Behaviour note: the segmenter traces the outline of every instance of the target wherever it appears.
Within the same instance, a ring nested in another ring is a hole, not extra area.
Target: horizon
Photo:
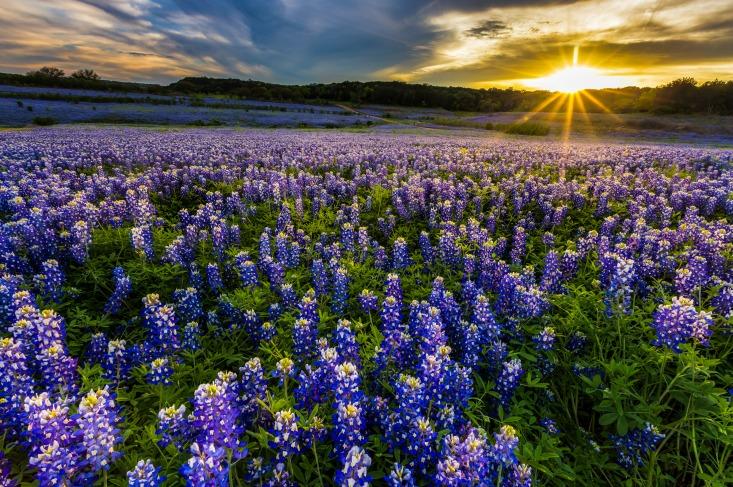
[[[200,4],[183,0],[76,0],[32,1],[9,0],[1,24],[0,43],[4,49],[0,71],[23,74],[44,65],[60,67],[68,72],[81,68],[92,68],[106,79],[142,83],[168,84],[186,76],[249,79],[286,85],[341,82],[337,80],[392,81],[470,88],[506,88],[559,91],[595,88],[654,87],[694,73],[696,81],[730,80],[733,69],[733,16],[725,0],[697,0],[693,2],[637,0],[621,2],[606,0],[438,1],[423,4],[414,0],[395,2],[376,0],[335,5],[329,0],[311,2],[275,1],[264,8],[256,2],[222,0]]]

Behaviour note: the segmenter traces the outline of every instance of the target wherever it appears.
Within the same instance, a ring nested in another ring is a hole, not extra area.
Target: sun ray
[[[591,133],[591,134],[595,135],[595,130],[594,130],[592,121],[588,112],[585,106],[585,102],[583,101],[583,97],[586,93],[585,90],[582,90],[577,93],[577,102],[579,110],[578,111],[585,121],[587,126]]]
[[[570,131],[572,127],[573,114],[574,106],[574,101],[576,94],[572,93],[568,95],[568,100],[563,128],[562,134],[562,138],[563,142],[568,143],[570,136]]]
[[[591,102],[597,106],[606,113],[610,115],[618,122],[622,121],[621,118],[607,107],[599,100],[594,96],[587,91],[584,91],[584,95],[588,97]]]
[[[522,123],[530,121],[534,117],[553,102],[562,96],[562,93],[555,93],[538,104],[534,107],[519,120]]]

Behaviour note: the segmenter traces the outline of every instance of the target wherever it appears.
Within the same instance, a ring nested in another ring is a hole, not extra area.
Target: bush
[[[58,122],[55,118],[51,117],[43,116],[38,116],[33,118],[32,122],[34,125],[43,126],[48,126],[57,124]]]

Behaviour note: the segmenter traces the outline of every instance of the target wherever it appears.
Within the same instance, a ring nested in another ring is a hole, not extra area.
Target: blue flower
[[[141,460],[138,462],[133,470],[127,472],[128,486],[131,487],[157,487],[163,484],[165,477],[160,475],[160,467],[155,467],[149,459],[147,460]]]

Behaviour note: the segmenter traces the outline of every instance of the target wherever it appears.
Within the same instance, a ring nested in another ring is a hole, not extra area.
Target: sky
[[[530,87],[573,62],[573,51],[577,49],[577,64],[595,69],[598,82],[612,86],[654,86],[682,76],[693,76],[700,81],[733,78],[733,11],[730,0],[510,0],[488,1],[458,0],[46,0],[4,0],[0,20],[0,71],[21,73],[47,65],[60,67],[69,72],[79,68],[92,68],[108,79],[168,83],[185,76],[237,77],[284,83],[333,82],[347,80],[393,80],[470,87]]]

